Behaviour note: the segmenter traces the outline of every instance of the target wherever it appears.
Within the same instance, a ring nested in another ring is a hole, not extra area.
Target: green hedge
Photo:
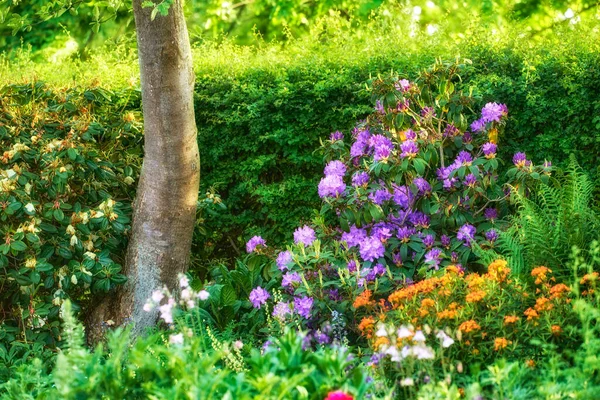
[[[351,126],[371,110],[370,94],[364,84],[376,73],[387,74],[393,69],[403,76],[414,77],[417,71],[431,64],[436,54],[450,55],[449,51],[440,52],[439,47],[400,54],[392,51],[360,60],[345,59],[341,62],[318,57],[272,65],[265,64],[223,73],[198,71],[196,94],[196,112],[202,161],[202,188],[216,186],[229,210],[206,223],[213,236],[196,249],[200,254],[227,257],[235,254],[231,241],[243,252],[243,242],[254,234],[261,233],[270,245],[289,240],[295,227],[312,216],[312,210],[320,207],[316,187],[322,175],[323,157],[314,151],[331,131],[342,130],[348,139]],[[537,163],[547,158],[557,166],[566,161],[570,153],[575,153],[580,163],[595,176],[598,172],[597,161],[600,151],[600,88],[600,53],[594,45],[569,36],[564,39],[565,48],[554,48],[548,40],[524,49],[513,40],[495,44],[475,40],[449,50],[473,61],[473,66],[462,81],[481,95],[480,106],[491,100],[508,104],[510,118],[504,136],[499,139],[502,158],[510,160],[513,152],[524,151]]]

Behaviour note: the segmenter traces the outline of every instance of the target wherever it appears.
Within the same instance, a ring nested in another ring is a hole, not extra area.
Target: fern
[[[517,208],[510,228],[500,233],[496,249],[508,259],[516,272],[525,272],[525,266],[531,268],[541,265],[548,266],[560,275],[568,275],[566,267],[572,247],[587,248],[588,244],[599,236],[600,218],[593,202],[594,184],[577,163],[572,155],[569,164],[564,173],[560,173],[547,184],[541,183],[527,196],[514,190],[513,198]]]

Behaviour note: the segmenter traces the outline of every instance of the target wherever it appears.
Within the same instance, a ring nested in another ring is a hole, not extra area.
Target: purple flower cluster
[[[425,254],[425,259],[424,257],[425,263],[426,263],[437,270],[439,267],[443,253],[441,249],[437,248],[433,248]]]
[[[416,177],[413,181],[413,185],[417,188],[418,194],[419,195],[423,196],[427,196],[431,194],[432,188],[428,181],[425,179],[421,177]]]
[[[262,237],[258,236],[253,236],[246,244],[246,249],[248,253],[251,253],[255,252],[257,247],[260,246],[266,247],[266,242]]]
[[[315,231],[311,228],[306,225],[304,227],[298,228],[294,231],[294,242],[297,244],[303,243],[306,246],[311,246],[316,239]]]
[[[370,194],[369,197],[375,204],[380,205],[389,200],[393,197],[391,193],[386,189],[379,189],[375,191],[376,192]]]
[[[482,146],[482,150],[486,159],[491,159],[495,158],[497,149],[497,145],[493,143],[489,142],[487,142]]]
[[[404,93],[410,90],[411,86],[410,82],[406,79],[401,79],[394,85],[397,90],[402,92]]]
[[[301,276],[296,272],[286,272],[282,277],[282,286],[285,287],[292,287],[294,283],[301,283],[302,281]]]
[[[345,192],[346,186],[341,176],[333,175],[329,175],[322,178],[318,186],[318,193],[321,198],[330,197],[336,197],[340,196]]]
[[[269,293],[264,289],[259,286],[252,290],[249,296],[249,300],[250,300],[254,308],[256,308],[260,309],[262,305],[266,303],[266,302],[270,297]]]
[[[400,147],[401,151],[400,157],[405,158],[414,158],[418,154],[419,150],[418,146],[416,142],[411,140],[407,140],[402,143]]]
[[[488,241],[493,243],[494,242],[497,240],[498,236],[498,234],[496,230],[494,229],[490,229],[485,233],[485,237]]]
[[[278,254],[276,261],[277,267],[278,265],[279,270],[283,271],[289,269],[290,264],[294,263],[293,262],[292,257],[292,253],[289,251],[283,251]]]
[[[373,152],[374,160],[377,161],[386,160],[391,154],[393,150],[394,146],[391,140],[385,136],[380,134],[371,136],[368,143],[369,147],[369,150]]]
[[[484,122],[493,122],[491,121],[499,122],[503,116],[507,116],[508,112],[507,106],[503,104],[499,104],[495,103],[487,103],[482,110],[482,118]]]
[[[371,135],[368,129],[360,129],[356,130],[354,135],[355,141],[352,145],[350,151],[350,156],[353,158],[359,157],[365,155],[369,141]]]
[[[352,185],[357,187],[361,186],[365,186],[368,184],[369,180],[369,175],[367,172],[362,171],[355,173],[352,177]]]
[[[341,161],[337,160],[333,160],[328,163],[325,168],[324,171],[325,176],[336,176],[343,177],[346,173],[346,169],[347,171],[346,165]]]
[[[306,319],[310,318],[310,315],[314,300],[313,298],[304,296],[302,297],[298,297],[294,298],[294,309],[298,314]]]
[[[460,227],[457,233],[457,239],[465,242],[465,245],[470,246],[471,242],[474,238],[476,232],[476,228],[474,226],[467,223]]]
[[[409,209],[412,205],[414,199],[414,195],[408,186],[398,186],[394,185],[394,193],[393,195],[394,203],[401,207],[403,209]]]
[[[335,141],[339,141],[344,139],[344,136],[342,132],[338,131],[331,133],[330,137],[330,141],[335,142]]]
[[[359,245],[360,254],[363,260],[368,261],[373,261],[382,257],[385,252],[385,248],[382,242],[378,238],[374,237],[367,237],[361,241]]]
[[[522,152],[517,152],[513,157],[513,163],[517,168],[521,168],[530,166],[532,165],[531,161],[526,159],[526,154]]]

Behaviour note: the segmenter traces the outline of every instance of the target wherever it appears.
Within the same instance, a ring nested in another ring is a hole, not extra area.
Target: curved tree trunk
[[[194,225],[199,186],[200,164],[193,104],[194,77],[189,39],[182,8],[181,0],[175,0],[167,16],[158,15],[151,21],[151,8],[141,8],[142,0],[134,0],[133,4],[137,35],[141,80],[144,123],[144,159],[134,207],[132,231],[124,271],[129,281],[113,294],[109,295],[88,313],[88,337],[93,343],[99,339],[103,323],[111,319],[117,326],[129,321],[135,324],[134,332],[138,334],[156,323],[157,312],[148,313],[143,311],[143,306],[153,290],[166,286],[171,289],[177,287],[177,275],[187,269]]]

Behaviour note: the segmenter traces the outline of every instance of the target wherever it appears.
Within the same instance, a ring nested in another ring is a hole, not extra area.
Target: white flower
[[[201,290],[197,295],[198,298],[203,301],[207,300],[209,297],[209,292],[205,290]]]
[[[158,290],[154,290],[151,296],[153,302],[158,303],[164,298],[162,291]]]
[[[76,275],[73,274],[71,277],[71,282],[73,285],[77,285],[78,281]]]
[[[148,302],[143,306],[143,310],[146,312],[148,312],[152,311],[153,307],[154,307],[152,303]]]
[[[182,289],[189,287],[189,282],[188,278],[184,275],[182,275],[179,280],[179,284]]]
[[[186,303],[187,308],[189,309],[193,309],[195,306],[195,302],[192,300],[188,300]]]
[[[27,211],[28,212],[32,214],[35,213],[35,208],[33,204],[31,203],[27,203],[29,204],[26,204],[25,208]]]
[[[159,307],[159,312],[160,310],[161,316],[160,316],[166,323],[170,324],[173,323],[172,309],[175,304],[175,302],[173,299],[169,299],[167,304],[165,304]]]
[[[192,294],[189,288],[186,288],[181,291],[181,298],[184,300],[188,300],[190,299]]]
[[[84,256],[85,256],[92,260],[95,260],[97,256],[96,254],[90,251],[86,252],[85,251]]]
[[[77,245],[78,241],[78,239],[76,235],[72,235],[70,241],[70,245],[73,246]]]
[[[413,346],[412,351],[413,356],[414,356],[419,359],[434,359],[435,355],[435,354],[431,348],[426,346],[420,345],[416,345],[418,346]]]
[[[381,337],[387,337],[388,335],[387,330],[386,332],[385,326],[384,324],[380,324],[378,329],[376,333],[376,336]]]
[[[236,349],[241,350],[243,347],[243,342],[239,340],[238,340],[234,342],[233,345]]]
[[[180,333],[178,334],[170,335],[169,340],[170,343],[176,345],[182,345],[183,343],[184,338],[182,333]]]
[[[385,352],[385,354],[390,356],[391,361],[397,362],[401,361],[404,357],[403,357],[395,346],[390,346]]]
[[[439,331],[436,335],[436,337],[440,339],[442,342],[442,347],[446,348],[452,346],[450,345],[454,344],[454,340],[450,337],[443,331]]]
[[[414,380],[410,377],[406,377],[408,378],[405,378],[400,381],[400,385],[403,386],[413,386],[414,384]]]
[[[425,342],[426,340],[426,339],[422,331],[420,330],[418,330],[415,334],[413,338],[413,341],[418,342]]]
[[[408,328],[407,326],[403,325],[398,329],[397,333],[397,337],[400,338],[407,338],[412,336],[413,334]]]

